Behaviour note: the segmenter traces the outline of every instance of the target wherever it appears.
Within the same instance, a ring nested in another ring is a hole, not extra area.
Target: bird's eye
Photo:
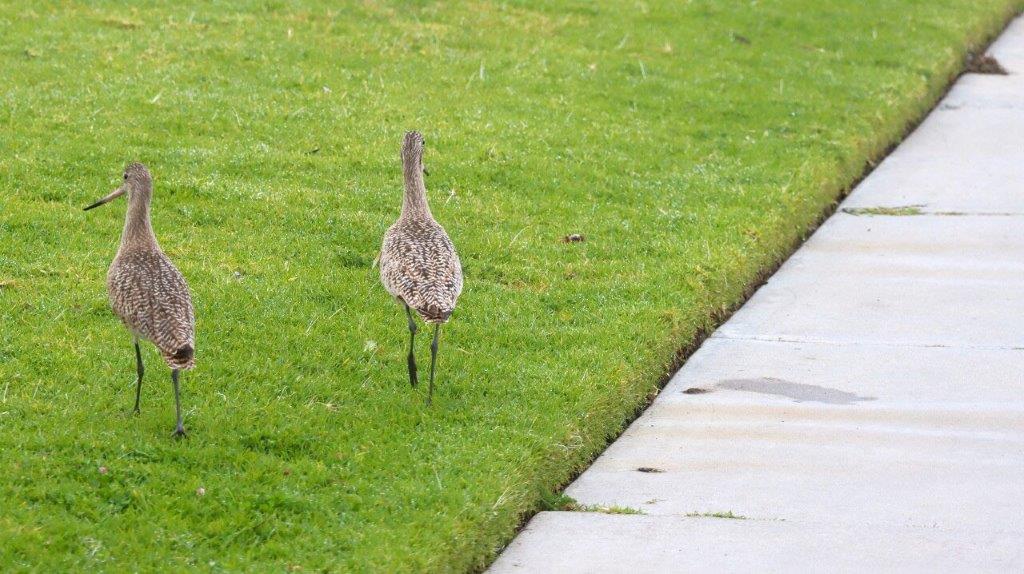
[[[126,180],[128,179],[128,174],[126,173],[123,174],[123,179]]]

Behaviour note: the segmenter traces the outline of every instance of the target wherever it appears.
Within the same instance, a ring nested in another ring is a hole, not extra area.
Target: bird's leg
[[[440,329],[440,325],[439,323],[435,325],[434,335],[431,346],[431,364],[428,391],[427,404],[430,405],[432,401],[432,394],[434,386],[434,376]]]
[[[140,412],[140,395],[144,372],[144,368],[138,339],[136,338],[134,341],[135,354],[137,363],[137,378],[135,402],[133,411],[137,416]]]
[[[414,353],[414,339],[417,332],[417,326],[409,306],[405,304],[405,308],[408,320],[408,324],[410,332],[410,343],[408,357],[408,368],[411,386],[415,388],[417,385],[417,371]]]
[[[185,437],[186,433],[183,425],[181,412],[179,386],[179,369],[173,369],[171,375],[175,398],[176,414],[176,428],[173,434],[174,437]]]

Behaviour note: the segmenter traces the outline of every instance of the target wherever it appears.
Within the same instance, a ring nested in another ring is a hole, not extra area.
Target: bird
[[[435,220],[429,208],[424,180],[423,152],[424,140],[420,132],[410,131],[405,134],[401,151],[404,176],[404,192],[400,216],[384,233],[379,262],[381,281],[386,290],[404,307],[410,333],[409,353],[407,359],[410,384],[415,388],[418,382],[414,350],[414,343],[417,327],[413,311],[426,323],[434,325],[429,384],[426,402],[429,406],[432,400],[440,327],[450,319],[463,286],[463,275],[460,261],[455,248],[445,229]]]
[[[179,381],[180,372],[195,367],[194,311],[188,286],[183,276],[161,249],[154,234],[150,221],[150,205],[153,192],[152,176],[142,163],[133,162],[127,165],[123,174],[123,183],[109,195],[84,208],[86,212],[126,194],[128,205],[120,245],[107,274],[108,295],[112,309],[132,334],[137,370],[135,402],[133,412],[139,414],[144,368],[139,342],[144,339],[153,343],[170,369],[176,408],[176,427],[172,436],[179,438],[187,436],[182,421]]]

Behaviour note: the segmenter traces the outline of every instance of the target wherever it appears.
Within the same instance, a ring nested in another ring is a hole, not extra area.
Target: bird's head
[[[142,163],[132,162],[124,170],[122,184],[110,194],[83,209],[89,210],[109,202],[127,193],[129,203],[148,200],[152,192],[152,179],[148,170]]]

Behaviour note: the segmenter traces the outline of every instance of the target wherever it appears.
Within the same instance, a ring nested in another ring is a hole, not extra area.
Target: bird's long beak
[[[85,211],[92,209],[109,202],[126,193],[127,189],[127,185],[123,185],[105,197],[88,206],[83,209]]]

